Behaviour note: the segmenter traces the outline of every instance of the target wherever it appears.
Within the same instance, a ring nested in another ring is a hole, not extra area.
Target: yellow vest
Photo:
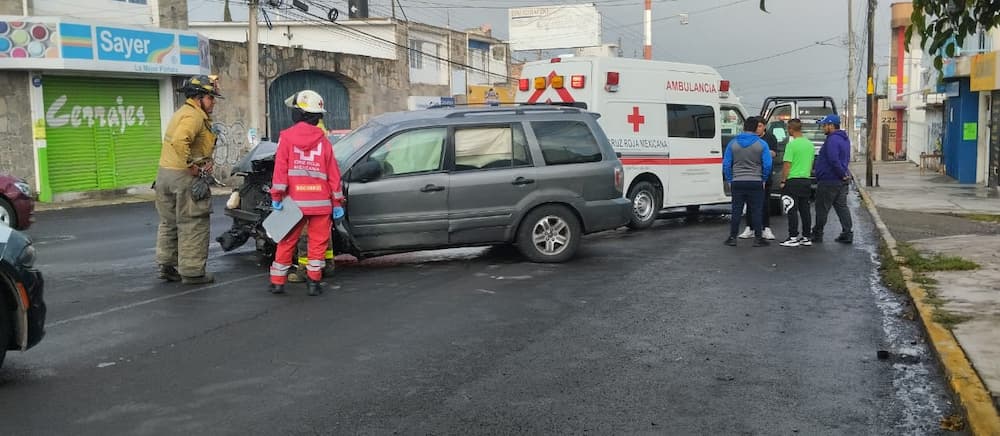
[[[159,166],[168,169],[187,169],[198,159],[212,158],[216,141],[216,137],[211,128],[211,118],[199,106],[196,100],[188,99],[185,104],[175,112],[167,127],[162,146]]]

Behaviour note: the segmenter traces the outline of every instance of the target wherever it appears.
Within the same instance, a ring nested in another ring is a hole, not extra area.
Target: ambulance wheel
[[[532,262],[545,263],[557,263],[566,261],[573,257],[579,246],[582,236],[581,225],[575,214],[564,206],[554,205],[544,205],[533,210],[526,215],[519,227],[517,235],[517,245],[522,254]]]
[[[636,184],[630,189],[627,197],[632,201],[632,215],[628,224],[628,227],[636,230],[649,228],[654,223],[661,208],[661,201],[658,189],[651,183],[647,181],[643,181]]]

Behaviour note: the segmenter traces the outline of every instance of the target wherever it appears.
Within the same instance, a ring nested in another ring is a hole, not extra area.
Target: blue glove
[[[281,201],[278,201],[272,200],[271,204],[273,210],[282,210],[283,207]]]
[[[332,212],[332,216],[334,220],[339,220],[343,218],[345,214],[345,212],[343,208],[339,206],[335,206],[337,207],[334,207]]]

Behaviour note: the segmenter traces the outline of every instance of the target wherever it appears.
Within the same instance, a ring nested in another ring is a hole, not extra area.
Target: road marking
[[[495,294],[497,292],[493,291],[484,289],[477,289],[474,291],[478,292],[491,294]]]
[[[107,309],[54,322],[46,325],[46,329],[74,322],[92,319],[112,313],[166,300],[175,298],[231,284],[245,281],[251,279],[260,279],[259,275],[253,275],[235,279],[185,291],[153,298]]]

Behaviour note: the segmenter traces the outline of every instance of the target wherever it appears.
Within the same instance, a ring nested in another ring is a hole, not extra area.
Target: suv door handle
[[[721,152],[722,151],[715,150],[711,150],[710,153],[713,154],[720,154]]]
[[[512,182],[512,185],[519,186],[531,184],[535,183],[535,180],[522,177],[518,177]]]
[[[429,184],[420,189],[421,192],[431,192],[444,191],[446,187],[442,186],[438,186],[433,184]]]

